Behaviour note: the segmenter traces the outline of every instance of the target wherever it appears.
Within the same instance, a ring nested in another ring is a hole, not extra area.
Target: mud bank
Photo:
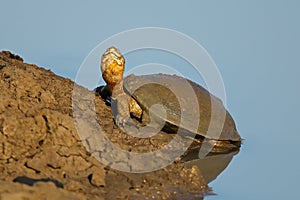
[[[114,125],[111,110],[100,97],[96,96],[93,92],[76,85],[69,79],[58,76],[51,72],[35,65],[24,63],[21,57],[6,51],[0,53],[0,196],[0,200],[25,199],[171,199],[194,196],[201,199],[201,195],[210,190],[197,167],[186,168],[179,161],[154,172],[133,174],[114,170],[112,166],[105,165],[95,158],[94,151],[86,148],[89,141],[88,132],[86,138],[80,137],[74,119],[74,109],[93,113],[94,109],[88,102],[91,96],[96,109],[97,121],[112,142],[125,150],[138,152],[153,151],[168,143],[173,138],[172,134],[166,134],[162,132],[150,139],[137,139],[127,135]],[[74,95],[74,85],[77,91]]]

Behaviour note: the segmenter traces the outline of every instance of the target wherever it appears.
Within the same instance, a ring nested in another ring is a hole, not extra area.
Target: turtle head
[[[102,56],[101,61],[101,68],[102,76],[107,85],[110,92],[111,94],[116,84],[122,80],[124,71],[125,60],[123,56],[118,49],[114,47],[109,47]]]

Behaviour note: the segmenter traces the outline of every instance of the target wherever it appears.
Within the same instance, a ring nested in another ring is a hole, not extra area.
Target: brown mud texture
[[[132,173],[115,170],[113,165],[103,165],[95,155],[101,156],[105,149],[98,150],[89,149],[87,144],[91,143],[88,128],[88,119],[78,122],[81,128],[87,131],[85,136],[79,136],[74,116],[75,109],[80,116],[80,109],[86,113],[95,113],[98,125],[102,127],[110,141],[124,150],[140,152],[153,151],[168,143],[173,135],[161,133],[150,139],[137,139],[124,133],[114,124],[111,109],[102,99],[91,91],[77,85],[69,79],[58,76],[49,70],[44,69],[33,64],[24,63],[22,57],[3,50],[0,54],[0,200],[29,199],[151,199],[190,199],[191,195],[199,200],[209,189],[198,168],[194,167],[186,168],[176,161],[168,166],[152,172],[142,173]]]

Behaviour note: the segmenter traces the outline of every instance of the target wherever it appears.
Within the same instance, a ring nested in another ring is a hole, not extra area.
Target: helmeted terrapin
[[[190,80],[175,75],[159,74],[145,75],[141,76],[129,75],[123,79],[125,60],[123,56],[117,48],[111,47],[102,55],[101,66],[102,77],[108,85],[101,88],[100,93],[102,97],[106,98],[111,97],[112,101],[116,101],[116,108],[115,121],[118,126],[122,126],[129,121],[131,115],[145,124],[149,123],[150,118],[150,108],[154,105],[158,104],[162,105],[165,110],[161,113],[161,109],[152,110],[152,117],[165,122],[165,130],[172,131],[179,127],[186,130],[206,138],[218,141],[231,141],[240,144],[241,138],[238,133],[234,122],[230,114],[224,107],[220,99],[211,94],[204,88]],[[185,91],[191,91],[192,88],[193,96]],[[210,134],[207,133],[210,129]]]

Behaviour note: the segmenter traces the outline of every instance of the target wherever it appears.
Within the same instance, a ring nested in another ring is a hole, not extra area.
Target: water
[[[210,183],[216,179],[228,166],[232,160],[235,155],[239,153],[236,151],[226,154],[211,155],[201,159],[197,159],[197,155],[195,155],[194,159],[192,158],[185,158],[184,166],[188,167],[197,166],[200,170],[203,175],[204,179],[209,183]],[[195,152],[196,154],[199,152]]]

